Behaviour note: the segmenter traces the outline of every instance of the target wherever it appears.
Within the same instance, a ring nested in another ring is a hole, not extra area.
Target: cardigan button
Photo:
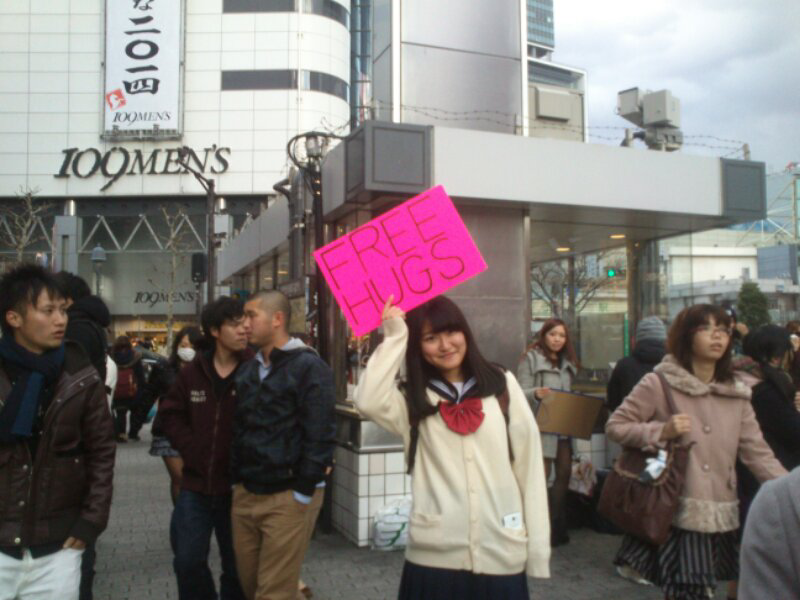
[[[708,464],[704,464],[702,467],[703,471],[707,472],[710,471],[710,466]]]
[[[707,425],[706,424],[703,428],[703,432],[707,434],[711,432],[711,426]]]
[[[20,545],[21,543],[21,538],[17,537],[15,538],[14,539],[14,544],[16,545]]]

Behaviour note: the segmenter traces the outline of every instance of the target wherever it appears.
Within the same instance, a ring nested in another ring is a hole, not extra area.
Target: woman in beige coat
[[[570,391],[577,372],[576,357],[570,338],[569,331],[564,321],[557,318],[549,318],[542,326],[534,343],[530,346],[518,365],[517,376],[520,384],[532,409],[548,394],[550,389]],[[545,476],[549,482],[551,469],[555,463],[555,476],[553,484],[549,491],[549,499],[551,523],[551,545],[555,547],[569,542],[564,511],[567,492],[572,470],[572,458],[575,452],[574,441],[570,437],[544,433],[541,437],[544,460]]]
[[[628,565],[662,588],[669,600],[692,600],[711,597],[718,581],[736,579],[738,575],[737,534],[739,519],[735,466],[737,455],[761,482],[787,473],[764,440],[750,403],[750,388],[733,378],[731,367],[731,318],[722,308],[710,305],[696,305],[682,310],[671,327],[667,343],[668,354],[654,370],[666,377],[679,413],[671,416],[658,375],[647,374],[609,419],[605,429],[609,438],[625,446],[648,449],[664,448],[668,441],[676,439],[685,444],[692,443],[683,492],[667,543],[658,548],[626,535],[615,561],[616,565]]]

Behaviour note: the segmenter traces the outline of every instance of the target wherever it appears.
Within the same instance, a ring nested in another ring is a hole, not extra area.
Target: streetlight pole
[[[215,259],[214,220],[216,201],[215,181],[206,177],[200,172],[188,164],[189,147],[184,146],[178,150],[178,164],[194,176],[206,191],[206,239],[207,261],[207,281],[206,283],[207,289],[206,299],[209,304],[214,299],[215,279],[216,274]]]

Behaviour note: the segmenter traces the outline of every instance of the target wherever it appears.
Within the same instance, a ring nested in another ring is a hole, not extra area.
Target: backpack
[[[415,456],[418,443],[419,429],[419,425],[420,419],[410,419],[410,438],[408,456],[408,467],[407,474],[411,475],[415,462]],[[513,464],[514,458],[510,436],[508,432],[509,416],[509,406],[510,398],[507,386],[502,393],[497,398],[500,408],[506,423],[506,431],[508,439],[509,459]]]
[[[128,367],[118,369],[118,376],[114,394],[114,400],[131,400],[135,398],[138,391],[138,387],[133,367]]]

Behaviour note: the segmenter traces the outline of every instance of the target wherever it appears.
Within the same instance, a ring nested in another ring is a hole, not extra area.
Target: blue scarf
[[[14,384],[0,412],[0,443],[11,443],[20,438],[30,438],[38,411],[43,384],[52,385],[57,381],[63,366],[65,351],[63,343],[58,349],[46,351],[40,355],[32,353],[15,342],[11,336],[6,335],[0,341],[0,357],[5,362],[13,365],[21,371],[21,375]]]

